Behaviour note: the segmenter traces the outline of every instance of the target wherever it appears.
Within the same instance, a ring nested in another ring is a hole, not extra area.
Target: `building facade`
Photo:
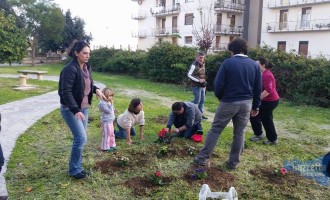
[[[182,46],[186,46],[197,47],[197,37],[202,35],[205,30],[209,30],[214,35],[212,45],[210,51],[215,52],[227,49],[228,43],[236,37],[240,36],[248,40],[250,46],[257,46],[260,42],[261,19],[259,21],[262,2],[261,0],[253,0],[246,2],[246,0],[132,0],[138,2],[139,8],[137,13],[132,14],[132,19],[138,20],[138,32],[132,34],[138,38],[138,49],[147,50],[156,43],[161,41],[165,41]],[[250,10],[254,14],[251,17]],[[250,16],[251,20],[247,20]],[[256,13],[253,9],[257,10]]]
[[[329,44],[330,34],[330,0],[264,0],[262,20],[261,39],[261,45],[268,45],[274,48],[288,52],[292,52],[298,55],[314,58],[320,56],[330,59],[330,45],[325,44]]]

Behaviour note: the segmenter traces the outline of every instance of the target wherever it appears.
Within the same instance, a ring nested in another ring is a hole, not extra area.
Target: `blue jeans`
[[[118,131],[114,131],[116,132],[114,133],[116,138],[122,139],[126,139],[127,135],[126,129],[122,128],[117,122]],[[135,129],[132,125],[131,130],[131,136],[135,136],[136,134]]]
[[[183,137],[189,139],[190,139],[192,135],[198,131],[203,131],[202,125],[200,123],[196,123],[198,124],[195,124],[190,128],[184,131],[177,133],[173,134],[172,138],[173,137]],[[175,127],[178,128],[180,127]]]
[[[88,113],[88,108],[82,109],[82,113],[84,114],[85,118],[83,121],[79,120],[77,120],[72,112],[66,107],[62,105],[60,110],[63,118],[66,123],[70,129],[72,133],[73,137],[73,141],[72,146],[70,159],[69,164],[69,175],[71,176],[75,175],[83,170],[82,163],[82,154],[85,143],[86,144],[87,140],[86,129],[87,131]]]
[[[198,105],[199,110],[203,113],[203,107],[205,99],[205,95],[206,87],[192,87],[193,94],[194,96],[194,100],[191,102],[193,103],[197,105]]]

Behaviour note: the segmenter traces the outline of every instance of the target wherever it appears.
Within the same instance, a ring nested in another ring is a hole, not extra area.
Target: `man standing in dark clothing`
[[[172,106],[172,112],[170,113],[166,128],[167,133],[171,128],[173,124],[175,127],[173,130],[174,133],[177,133],[174,136],[189,138],[191,138],[192,135],[198,131],[202,131],[201,121],[202,115],[200,111],[194,103],[188,102],[175,102]]]
[[[217,143],[219,137],[223,130],[232,119],[233,124],[233,132],[234,136],[228,161],[226,161],[226,165],[231,169],[236,169],[240,162],[240,157],[244,148],[244,142],[245,128],[249,120],[250,115],[255,116],[257,115],[261,101],[260,102],[261,86],[261,74],[259,66],[251,59],[247,55],[247,44],[245,40],[241,38],[237,38],[228,44],[228,48],[231,53],[232,57],[225,60],[221,65],[216,76],[214,84],[214,92],[216,97],[221,101],[218,106],[211,128],[208,133],[203,147],[193,161],[198,165],[205,165],[207,159],[209,159]]]

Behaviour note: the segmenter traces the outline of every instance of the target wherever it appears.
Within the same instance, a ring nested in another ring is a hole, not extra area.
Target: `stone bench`
[[[29,74],[35,74],[37,75],[37,79],[40,80],[44,79],[43,78],[42,74],[43,75],[48,73],[47,71],[43,71],[27,70],[18,70],[17,72],[27,76]]]

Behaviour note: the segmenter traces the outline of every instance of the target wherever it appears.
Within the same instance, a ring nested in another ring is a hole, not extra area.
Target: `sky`
[[[93,37],[93,41],[91,41],[91,48],[94,49],[98,46],[106,46],[111,47],[120,48],[120,44],[123,49],[128,49],[128,44],[132,50],[136,49],[137,43],[137,38],[132,38],[132,32],[137,32],[138,29],[137,20],[131,19],[131,13],[138,13],[138,3],[130,0],[93,0],[89,1],[79,0],[53,0],[54,3],[58,4],[64,13],[70,8],[72,18],[73,17],[79,17],[85,21],[85,30],[87,34],[91,33]]]

